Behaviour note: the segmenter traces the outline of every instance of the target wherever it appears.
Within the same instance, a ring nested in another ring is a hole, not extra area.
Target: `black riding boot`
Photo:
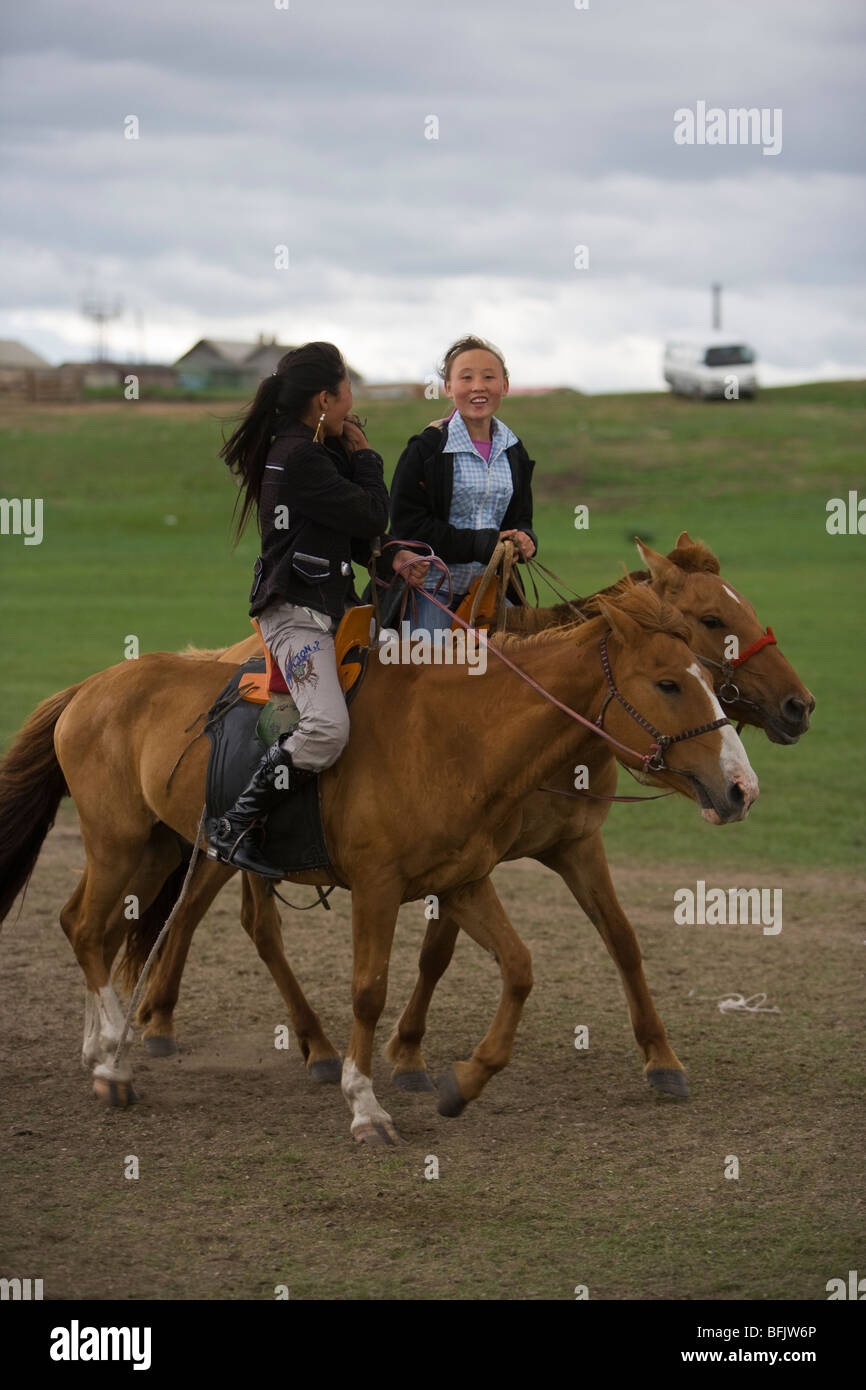
[[[293,766],[290,755],[277,740],[267,751],[248,785],[222,817],[210,821],[206,827],[209,842],[208,857],[232,864],[244,870],[277,880],[284,878],[284,872],[267,863],[263,858],[254,828],[261,822],[285,792],[295,791],[316,774]],[[276,788],[275,783],[280,769],[288,773],[288,784]]]

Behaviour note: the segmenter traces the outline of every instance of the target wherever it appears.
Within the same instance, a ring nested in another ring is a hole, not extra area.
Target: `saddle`
[[[371,640],[374,610],[371,604],[349,608],[340,621],[334,639],[339,680],[345,696],[354,688],[364,671]],[[267,704],[273,695],[286,695],[291,697],[283,676],[265,643],[258,620],[251,617],[251,622],[262,644],[265,665],[263,673],[251,673],[244,685],[244,699],[252,703]]]
[[[456,610],[456,616],[472,626],[482,629],[488,629],[496,623],[500,628],[505,626],[505,599],[509,586],[515,588],[519,595],[523,596],[523,585],[516,568],[517,552],[512,542],[508,539],[498,542],[483,574],[476,579]],[[460,625],[452,620],[452,630],[456,630]]]
[[[205,727],[211,744],[206,780],[206,813],[209,818],[222,816],[246,786],[268,746],[296,729],[301,718],[283,677],[268,648],[262,640],[263,656],[249,660],[236,670],[209,710]],[[319,869],[337,880],[322,828],[318,775],[283,800],[266,818],[262,851],[267,861],[288,873]],[[338,626],[335,643],[340,681],[349,705],[368,661],[373,607],[363,606],[349,609]],[[259,623],[251,620],[261,639]]]
[[[488,584],[477,606],[475,626],[487,630],[493,623],[495,618],[498,598],[496,586]],[[455,611],[455,615],[467,623],[471,622],[472,611],[477,593],[486,576],[479,576],[474,582]],[[459,624],[452,621],[452,630],[459,630]]]

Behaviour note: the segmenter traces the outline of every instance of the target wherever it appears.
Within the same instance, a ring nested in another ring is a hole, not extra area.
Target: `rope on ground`
[[[146,960],[136,985],[126,1016],[122,1033],[114,1054],[113,1065],[115,1069],[119,1068],[131,1043],[130,1030],[131,1022],[142,996],[152,964],[186,897],[199,854],[207,807],[203,807],[188,867],[179,896],[167,918]]]
[[[719,1011],[723,1013],[734,1012],[752,1012],[781,1013],[779,1006],[767,1006],[768,995],[764,992],[759,992],[747,998],[741,993],[735,992],[729,992],[720,996],[698,996],[690,989],[689,996],[704,1002],[718,1002]]]

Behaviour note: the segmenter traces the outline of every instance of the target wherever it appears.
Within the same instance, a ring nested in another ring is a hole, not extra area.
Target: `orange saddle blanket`
[[[339,624],[334,638],[339,679],[345,695],[353,688],[363,672],[366,653],[370,646],[374,608],[370,605],[352,607],[345,613]],[[265,672],[246,674],[243,684],[243,698],[252,703],[266,705],[273,694],[290,694],[283,676],[264,641],[258,620],[252,617],[251,622],[262,642],[265,665]]]

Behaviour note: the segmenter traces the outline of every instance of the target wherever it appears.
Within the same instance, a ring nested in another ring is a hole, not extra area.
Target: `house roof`
[[[0,340],[0,367],[14,368],[19,367],[50,367],[50,363],[45,359],[16,340]]]
[[[291,347],[261,340],[254,342],[241,342],[233,340],[219,340],[211,338],[201,338],[189,350],[176,360],[174,366],[181,366],[198,348],[205,347],[221,359],[226,366],[241,367],[248,364],[252,370],[273,370],[279,361],[287,352],[292,351]],[[349,365],[348,369],[352,380],[359,383],[363,381],[362,375]]]
[[[201,338],[192,347],[177,360],[180,364],[198,348],[203,346],[210,349],[228,364],[239,365],[248,357],[256,345],[249,342],[242,342],[231,340],[219,340],[211,338]]]

